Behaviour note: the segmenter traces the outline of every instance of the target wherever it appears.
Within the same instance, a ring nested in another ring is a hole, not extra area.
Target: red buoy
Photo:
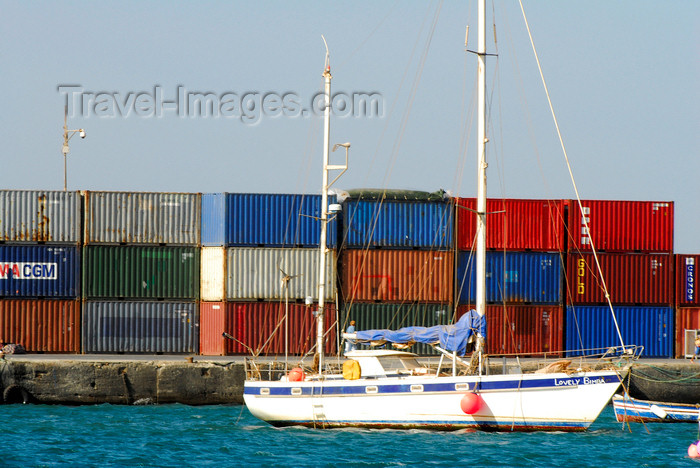
[[[469,392],[464,395],[460,403],[461,408],[464,413],[472,415],[479,411],[482,406],[483,402],[482,398],[476,393]]]
[[[302,381],[305,379],[305,375],[304,371],[300,368],[292,368],[288,375],[288,381]]]

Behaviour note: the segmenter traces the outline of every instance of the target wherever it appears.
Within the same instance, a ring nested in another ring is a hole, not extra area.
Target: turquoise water
[[[242,406],[206,406],[194,407],[182,405],[144,406],[124,406],[102,405],[77,407],[17,404],[0,406],[3,429],[0,441],[0,466],[241,466],[398,467],[509,466],[565,466],[569,467],[686,466],[700,467],[700,463],[687,458],[687,446],[697,438],[698,425],[692,424],[633,424],[630,430],[615,421],[612,408],[608,407],[587,433],[480,433],[342,429],[322,431],[302,428],[276,429],[256,419]]]

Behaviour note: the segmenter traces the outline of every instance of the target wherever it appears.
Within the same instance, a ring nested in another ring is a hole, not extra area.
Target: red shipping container
[[[529,250],[546,251],[564,251],[566,243],[566,221],[563,200],[511,199],[487,199],[487,249]],[[461,250],[471,250],[475,242],[476,228],[476,198],[455,198],[457,227],[457,248]]]
[[[226,355],[239,354],[250,355],[254,352],[258,352],[262,355],[283,355],[285,351],[285,304],[280,302],[204,302],[200,304],[200,353],[207,355]],[[288,355],[304,355],[316,344],[316,321],[313,312],[317,310],[316,304],[310,306],[290,302],[288,320]],[[336,316],[334,304],[325,304],[325,328],[330,331],[326,333],[326,344],[324,352],[328,354],[336,354]],[[224,332],[232,336],[235,340],[221,336]]]
[[[620,305],[672,305],[672,254],[603,253],[599,253],[598,256],[605,281],[612,303]],[[568,254],[567,259],[567,291],[566,302],[574,305],[598,305],[607,303],[602,286],[602,281],[592,253]]]
[[[689,308],[676,308],[676,314],[675,327],[676,331],[675,342],[675,356],[682,358],[688,354],[692,354],[694,351],[694,342],[686,343],[686,330],[700,330],[700,308],[694,307]],[[696,336],[700,336],[699,332]]]
[[[28,352],[71,353],[80,353],[80,302],[76,300],[30,300],[2,299],[0,303],[0,342],[22,344]]]
[[[491,355],[516,354],[557,356],[562,356],[563,344],[563,306],[557,306],[495,305],[487,305],[486,310],[487,329],[486,352]],[[458,306],[458,318],[467,312],[472,306]]]
[[[453,303],[453,287],[454,253],[446,251],[392,250],[344,250],[342,257],[342,269],[341,288],[346,302],[369,302],[374,301],[399,302]]]
[[[576,200],[569,200],[569,228],[568,247],[569,251],[591,251],[591,238],[597,250],[613,252],[673,252],[674,202],[644,201],[622,201],[582,200],[583,213]],[[587,221],[590,234],[586,229],[583,219]]]
[[[700,299],[697,288],[697,267],[700,266],[700,255],[693,255],[677,254],[675,257],[675,281],[676,305],[681,306],[700,306]]]
[[[226,355],[226,341],[229,340],[221,335],[226,329],[226,303],[222,302],[200,302],[200,324],[199,353],[202,355],[218,355],[216,356]]]

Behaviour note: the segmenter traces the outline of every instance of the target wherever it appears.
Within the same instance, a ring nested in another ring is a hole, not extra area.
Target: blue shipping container
[[[73,298],[80,295],[80,254],[77,246],[18,245],[0,245],[0,296],[9,297],[38,297]]]
[[[562,304],[562,276],[563,268],[561,255],[554,253],[526,252],[507,252],[504,259],[504,252],[487,252],[486,259],[486,294],[487,302],[494,303],[506,302],[511,303],[554,304]],[[459,304],[473,304],[476,299],[476,287],[475,282],[476,258],[474,252],[459,252],[455,287],[459,294]]]
[[[620,306],[614,308],[617,320],[625,345],[635,345],[644,346],[642,357],[673,358],[674,312],[671,307],[650,307]],[[586,353],[572,350],[600,349],[621,345],[609,306],[567,306],[565,332],[565,348],[572,351],[567,352],[567,356],[577,356]]]
[[[289,247],[316,247],[320,243],[321,195],[287,194],[220,194],[203,194],[202,199],[202,245],[207,246]],[[337,243],[337,221],[333,219],[328,223],[327,246],[333,249]],[[335,196],[328,196],[328,205],[337,203]]]
[[[82,349],[84,353],[102,352],[147,353],[198,353],[199,333],[199,312],[197,302],[134,302],[112,301],[90,301],[84,303],[82,315]]]
[[[452,202],[358,200],[348,199],[343,203],[344,243],[348,248],[381,247],[450,249],[453,245],[453,206]]]
[[[226,242],[225,216],[226,198],[226,194],[222,193],[204,193],[201,197],[201,245],[211,247],[224,246]]]

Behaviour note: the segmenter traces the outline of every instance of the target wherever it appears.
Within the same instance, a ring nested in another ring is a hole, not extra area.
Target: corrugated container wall
[[[22,344],[28,352],[67,353],[80,353],[80,302],[76,300],[30,300],[6,299],[0,301],[0,343],[15,343]]]
[[[365,302],[370,301],[405,302],[453,303],[453,283],[454,253],[446,251],[395,250],[344,250],[342,254],[342,266],[341,291],[345,302]]]
[[[82,348],[84,353],[197,353],[199,338],[199,311],[196,302],[129,302],[123,301],[109,302],[89,301],[84,303],[82,323]]]
[[[340,319],[340,328],[346,330],[351,320],[356,320],[356,330],[387,329],[395,330],[409,326],[418,326],[429,327],[437,325],[447,325],[453,323],[453,306],[444,304],[433,304],[405,303],[401,304],[377,303],[355,303],[351,305],[344,305],[341,310]],[[408,351],[423,355],[434,355],[439,353],[431,347],[424,344],[415,344]]]
[[[198,248],[171,246],[162,247],[132,246],[106,246],[88,246],[83,249],[83,287],[84,297],[88,299],[104,298],[151,299],[174,299],[195,300],[199,298],[200,253]]]
[[[675,256],[675,265],[676,305],[685,307],[700,306],[700,295],[698,294],[697,273],[697,269],[700,265],[700,255],[683,255],[679,254]]]
[[[687,355],[694,353],[694,341],[692,333],[686,338],[686,330],[696,330],[696,336],[700,336],[700,308],[696,307],[684,308],[676,308],[676,317],[675,328],[676,332],[675,341],[675,356],[682,358]]]
[[[304,299],[310,296],[317,301],[319,274],[319,250],[311,248],[246,248],[232,247],[227,249],[227,263],[226,294],[227,300],[276,300],[285,298],[285,291],[283,287],[282,278],[286,275],[292,276],[288,283],[289,300]],[[326,272],[325,299],[330,300],[335,299],[336,287],[335,251],[326,252]]]
[[[565,251],[566,241],[566,226],[565,205],[563,200],[509,199],[488,199],[487,204],[487,224],[488,234],[486,243],[488,249],[530,250],[545,251]],[[457,248],[463,250],[471,250],[475,242],[476,228],[476,198],[456,198],[457,240]]]
[[[0,296],[9,297],[33,297],[74,298],[80,295],[80,253],[77,246],[15,245],[0,245]]]
[[[382,247],[399,248],[417,248],[450,249],[453,244],[453,206],[451,202],[358,200],[348,199],[343,202],[344,246],[350,248]]]
[[[669,254],[602,253],[598,257],[610,297],[613,304],[642,305],[672,305],[672,284],[673,256]],[[569,254],[567,261],[567,274],[568,288],[567,301],[572,304],[605,304],[606,300],[599,274],[592,253]]]
[[[644,201],[620,201],[582,200],[583,213],[576,200],[570,200],[569,205],[569,232],[568,247],[570,251],[591,251],[591,237],[597,250],[617,252],[629,251],[644,252],[673,252],[674,206],[673,202]],[[585,230],[584,219],[588,222],[590,234]]]
[[[225,197],[225,214],[226,246],[275,247],[314,247],[320,244],[321,195],[287,194],[241,194],[227,193]],[[330,248],[337,246],[337,221],[333,218],[328,224],[326,245]],[[337,198],[333,195],[328,195],[328,204],[335,204]],[[216,215],[212,213],[205,213],[206,219],[213,219]],[[211,209],[221,209],[221,203],[211,205]],[[207,234],[208,238],[217,236],[213,233]],[[218,229],[218,221],[212,225]],[[206,230],[209,226],[202,226]],[[210,205],[205,206],[208,210]]]
[[[563,306],[553,305],[489,305],[486,309],[487,328],[486,351],[489,355],[514,354],[539,355],[561,355],[563,350],[563,339],[564,317]],[[458,316],[460,317],[474,306],[462,305],[458,307]]]
[[[531,252],[494,252],[487,252],[486,261],[486,298],[487,302],[562,304],[562,278],[563,268],[561,256],[557,253]],[[457,275],[455,286],[459,292],[459,304],[473,304],[476,298],[475,267],[476,258],[472,252],[459,252]]]
[[[52,191],[0,190],[0,241],[7,242],[31,242],[77,244],[81,242],[81,206],[82,200],[79,192]]]
[[[214,247],[226,245],[226,193],[203,193],[201,196],[201,242],[202,246]]]
[[[642,357],[668,358],[673,356],[674,327],[674,310],[670,307],[627,307],[614,307],[617,320],[625,345],[633,345],[644,346]],[[566,312],[566,320],[565,343],[568,356],[575,356],[587,353],[575,350],[596,350],[603,352],[608,347],[621,345],[609,306],[568,306]]]
[[[226,322],[226,302],[200,302],[200,324],[199,353],[202,355],[213,355],[217,356],[226,355],[226,342],[228,338],[222,336],[227,327]]]
[[[202,301],[224,301],[226,297],[225,291],[226,279],[226,249],[223,247],[201,247],[201,269],[200,282],[201,292],[200,297]]]
[[[202,325],[199,343],[204,343],[201,354],[216,355],[244,354],[249,355],[253,352],[259,352],[264,355],[283,355],[285,351],[285,302],[247,302],[207,303],[203,302],[199,305],[201,309]],[[317,309],[317,304],[310,305],[291,303],[288,306],[288,353],[293,356],[299,356],[309,352],[316,342],[316,320],[313,314]],[[326,331],[325,353],[332,354],[336,353],[336,320],[335,305],[325,304],[325,320]],[[233,337],[235,341],[221,337],[224,331]]]
[[[85,243],[90,244],[149,244],[200,245],[200,228],[201,206],[200,195],[195,193],[110,192],[90,192],[85,192]]]

